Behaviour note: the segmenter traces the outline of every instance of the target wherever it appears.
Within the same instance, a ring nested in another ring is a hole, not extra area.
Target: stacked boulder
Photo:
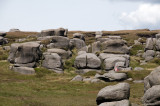
[[[36,67],[37,64],[41,57],[41,55],[40,44],[36,42],[26,42],[24,43],[15,43],[11,44],[11,48],[9,58],[8,56],[8,61],[13,64],[12,70],[13,68],[13,70],[22,74],[33,74],[35,72],[33,68]]]
[[[6,36],[6,32],[0,32],[0,45],[3,45],[8,43],[7,38],[3,38]]]
[[[147,38],[146,43],[145,49],[145,53],[143,55],[143,59],[144,57],[145,61],[149,61],[153,59],[155,57],[160,58],[160,34],[156,34],[156,38]]]
[[[129,102],[130,90],[130,85],[127,83],[119,83],[119,84],[111,86],[108,86],[100,90],[97,96],[96,103],[97,101],[97,105],[102,106],[129,106]]]
[[[158,67],[153,71],[148,75],[148,76],[144,78],[144,92],[145,92],[143,97],[142,100],[145,106],[159,106],[160,104],[160,67]]]
[[[79,69],[80,72],[85,73],[91,71],[100,71],[102,70],[97,70],[95,69],[100,69],[101,64],[101,60],[94,54],[93,53],[89,53],[83,52],[84,53],[79,53],[79,54],[76,58],[74,64],[75,67]]]

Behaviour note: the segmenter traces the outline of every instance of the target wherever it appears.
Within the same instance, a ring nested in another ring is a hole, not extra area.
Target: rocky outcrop
[[[49,48],[56,48],[68,50],[69,48],[69,42],[70,42],[69,38],[60,36],[53,36],[50,41],[50,44],[46,46]]]
[[[75,48],[79,50],[80,49],[86,46],[85,42],[82,40],[77,38],[73,38],[72,40],[71,38],[69,45],[70,43],[70,47],[71,49]]]
[[[160,106],[160,85],[156,85],[152,87],[147,90],[144,95],[142,99],[143,102],[145,106]]]
[[[67,37],[68,29],[60,28],[58,29],[54,29],[42,30],[40,35],[41,37],[46,36],[62,36]]]
[[[10,28],[9,32],[20,32],[20,30],[15,28],[11,29]]]
[[[6,36],[6,32],[0,32],[0,37],[5,37]]]
[[[55,72],[59,73],[63,73],[62,65],[62,61],[60,56],[56,53],[43,53],[44,57],[44,59],[42,63],[42,66]]]
[[[86,54],[82,54],[76,57],[74,64],[76,68],[81,69],[89,68],[94,69],[100,68],[101,62],[101,61],[95,54],[89,53],[84,53]]]
[[[128,54],[129,52],[129,47],[127,47],[126,42],[124,40],[118,39],[114,40],[116,39],[110,39],[102,43],[102,49],[104,53],[109,53],[124,54]]]
[[[0,36],[0,45],[3,45],[8,43],[8,42],[7,38],[5,38]]]
[[[92,53],[100,52],[101,50],[101,45],[100,41],[98,41],[93,43],[92,44]]]
[[[160,85],[160,67],[158,67],[153,71],[148,75],[148,76],[144,78],[144,91],[146,91],[153,86],[158,85]]]
[[[96,35],[95,38],[97,39],[102,37],[103,33],[100,31],[98,31],[94,34]]]
[[[97,105],[99,105],[103,103],[107,103],[116,102],[124,100],[128,100],[130,95],[130,85],[127,83],[119,83],[119,84],[111,86],[108,86],[100,90],[97,96],[96,103],[97,101]]]
[[[8,56],[8,61],[11,63],[15,64],[19,64],[20,67],[21,65],[24,66],[21,64],[27,64],[39,62],[37,61],[39,60],[41,56],[41,52],[39,46],[40,48],[40,44],[35,42],[28,42],[24,43],[15,43],[11,44],[11,48],[9,58]],[[34,65],[30,66],[32,67],[36,66]]]

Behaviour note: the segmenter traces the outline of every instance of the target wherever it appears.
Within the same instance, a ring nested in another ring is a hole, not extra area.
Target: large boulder
[[[77,38],[85,41],[85,36],[83,34],[79,33],[74,33],[73,36],[73,38]]]
[[[144,91],[146,91],[153,86],[158,85],[160,85],[160,67],[158,67],[153,71],[148,75],[148,76],[144,78]]]
[[[120,100],[122,101],[117,101],[109,102],[105,102],[99,105],[100,106],[130,106],[129,100]]]
[[[40,59],[41,55],[41,52],[39,46],[40,48],[40,44],[35,42],[27,42],[23,43],[15,43],[11,44],[11,48],[9,58],[8,56],[8,60],[10,63],[19,64],[26,64],[36,62]]]
[[[127,79],[127,75],[124,73],[108,72],[110,73],[106,73],[102,75],[98,76],[98,78],[107,82],[110,81],[119,81],[126,80]]]
[[[121,39],[110,39],[102,43],[102,49],[104,53],[109,53],[124,54],[128,54],[129,52],[129,47],[127,47],[126,43],[127,42]]]
[[[76,57],[74,64],[76,68],[77,67],[79,69],[89,68],[94,69],[99,68],[101,64],[101,60],[94,54],[90,53],[84,53],[86,54],[82,54]]]
[[[119,84],[111,86],[108,86],[100,90],[97,96],[96,103],[97,101],[97,105],[98,105],[105,102],[110,102],[119,101],[127,99],[128,101],[130,94],[130,85],[127,83],[119,83]]]
[[[68,59],[71,55],[72,54],[71,51],[67,51],[62,49],[54,48],[52,49],[47,49],[47,52],[50,53],[56,53],[63,59]]]
[[[0,45],[7,44],[8,43],[7,38],[1,37],[0,35]]]
[[[101,45],[100,41],[98,41],[93,43],[92,44],[92,53],[100,52],[101,50]]]
[[[6,36],[6,32],[0,32],[0,36],[2,37]]]
[[[146,43],[145,49],[148,50],[153,50],[154,48],[154,43],[153,38],[147,38]]]
[[[69,42],[70,42],[69,38],[60,36],[53,36],[49,45],[47,46],[50,48],[56,48],[68,50],[69,48]]]
[[[44,57],[44,59],[42,63],[42,66],[48,69],[50,69],[54,71],[63,71],[62,68],[62,61],[60,56],[56,53],[43,53]]]
[[[143,55],[143,56],[145,59],[145,61],[149,61],[153,59],[155,55],[155,51],[153,50],[147,50]]]
[[[68,29],[60,28],[58,29],[54,29],[42,30],[40,35],[41,37],[46,36],[63,36],[67,37]]]
[[[104,60],[104,66],[105,70],[108,70],[106,71],[111,70],[112,70],[118,61],[119,62],[123,62],[124,64],[125,65],[121,67],[128,67],[129,65],[127,62],[126,58],[122,57],[111,57]]]
[[[70,40],[70,47],[72,48],[76,47],[74,48],[80,49],[86,46],[85,42],[83,40],[76,38],[74,38]]]
[[[154,86],[148,89],[145,93],[142,99],[143,102],[145,106],[160,106],[160,85],[155,85],[157,86]]]

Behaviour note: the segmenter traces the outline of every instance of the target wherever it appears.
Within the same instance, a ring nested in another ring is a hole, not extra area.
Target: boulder
[[[53,36],[50,43],[48,47],[51,48],[56,48],[68,50],[69,48],[69,42],[70,42],[69,38],[60,36]]]
[[[0,32],[0,36],[2,37],[6,36],[6,32]]]
[[[109,39],[122,39],[121,36],[108,36]]]
[[[80,51],[79,50],[78,55],[85,54],[87,52],[85,51]]]
[[[142,99],[143,102],[145,106],[160,106],[160,85],[155,85],[157,86],[154,86],[148,89],[145,93]]]
[[[91,83],[100,83],[102,81],[99,79],[95,79],[95,78],[91,80]]]
[[[83,40],[76,38],[74,38],[70,40],[70,47],[73,48],[80,49],[86,46],[85,42]]]
[[[103,71],[99,69],[80,69],[75,72],[79,74],[84,74],[90,72],[95,72],[99,73]]]
[[[17,72],[21,74],[30,75],[35,74],[35,72],[34,68],[24,67],[14,67],[11,69],[15,72]]]
[[[71,82],[76,81],[83,81],[83,77],[79,75],[75,76],[71,81]]]
[[[42,30],[40,35],[41,37],[46,36],[62,36],[67,37],[68,29],[60,28],[58,29],[54,29]]]
[[[98,76],[98,78],[107,82],[110,81],[108,82],[113,81],[120,81],[128,79],[127,78],[127,74],[123,73],[109,72],[110,73],[106,73],[102,75]]]
[[[1,37],[0,35],[0,45],[7,44],[8,43],[7,38]]]
[[[146,91],[153,86],[158,85],[160,85],[160,67],[158,67],[153,71],[148,75],[148,76],[144,78],[144,91]]]
[[[130,106],[129,100],[120,100],[122,101],[117,101],[109,102],[105,102],[99,105],[100,106]]]
[[[97,105],[101,105],[99,104],[106,102],[110,102],[119,101],[127,99],[128,101],[130,94],[130,85],[127,83],[119,83],[119,84],[111,86],[108,86],[100,90],[97,96],[96,103],[97,101]]]
[[[74,33],[73,36],[73,38],[77,38],[85,41],[85,36],[83,34],[79,33]]]
[[[41,52],[39,46],[40,48],[40,44],[35,42],[26,42],[24,43],[15,43],[11,44],[11,48],[9,58],[8,56],[8,60],[10,63],[19,64],[26,64],[34,62],[36,62],[40,59],[41,55]]]
[[[90,53],[87,53],[77,56],[74,63],[75,67],[77,67],[79,69],[89,68],[94,69],[99,68],[101,64],[101,60],[94,54]]]
[[[101,45],[100,41],[98,41],[93,43],[92,44],[92,53],[100,52],[101,50]]]
[[[67,51],[62,49],[52,48],[54,49],[47,49],[47,52],[50,53],[56,53],[63,59],[68,59],[71,55],[72,54],[71,51]]]
[[[160,51],[160,39],[156,39],[156,42],[155,47],[157,51]]]
[[[159,39],[160,37],[160,33],[156,34],[156,39]]]
[[[94,34],[96,34],[95,38],[97,39],[102,37],[103,33],[100,31],[98,31]]]
[[[20,30],[18,29],[12,28],[14,29],[10,29],[9,32],[20,32]]]
[[[102,43],[102,49],[104,53],[109,53],[124,54],[128,54],[129,52],[129,47],[127,47],[126,42],[124,40],[120,39],[115,39],[117,40],[113,39],[110,39]]]
[[[143,57],[144,57],[146,61],[149,61],[154,58],[155,54],[155,51],[153,50],[147,50],[144,55]]]
[[[60,56],[56,53],[43,53],[44,57],[44,59],[42,63],[42,66],[48,69],[52,69],[54,71],[55,70],[62,69],[62,61]]]
[[[109,57],[111,58],[106,58],[104,61],[104,66],[105,70],[108,70],[106,71],[111,70],[115,67],[115,65],[117,62],[121,62],[125,63],[123,67],[128,67],[129,65],[127,62],[126,58],[122,57]]]
[[[153,50],[154,48],[154,43],[153,38],[147,38],[146,43],[145,50]]]

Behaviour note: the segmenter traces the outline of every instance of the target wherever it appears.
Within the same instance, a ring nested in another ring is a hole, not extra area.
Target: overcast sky
[[[70,30],[78,30],[91,31],[112,30],[116,30],[137,29],[141,29],[148,28],[152,30],[155,29],[160,29],[160,0],[0,0],[0,31],[7,31],[12,28],[17,28],[24,31],[40,31],[44,29],[53,29],[61,27],[67,28]]]

